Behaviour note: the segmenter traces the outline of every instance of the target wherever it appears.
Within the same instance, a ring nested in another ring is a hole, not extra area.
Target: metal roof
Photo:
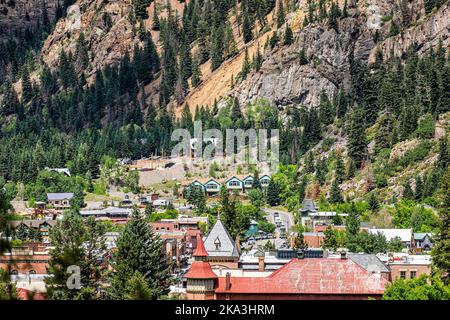
[[[377,272],[384,273],[389,272],[389,270],[377,256],[373,254],[347,254],[347,257],[368,271],[373,272]]]
[[[74,194],[72,193],[47,193],[47,199],[51,201],[60,200],[72,199]]]
[[[239,257],[239,253],[235,241],[231,237],[229,233],[226,229],[219,217],[204,242],[204,244],[209,256],[232,257]]]

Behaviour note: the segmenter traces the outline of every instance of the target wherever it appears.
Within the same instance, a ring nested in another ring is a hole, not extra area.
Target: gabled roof
[[[47,193],[47,199],[51,201],[59,200],[72,199],[74,194],[72,193]]]
[[[413,236],[415,240],[423,240],[427,235],[430,239],[432,237],[432,233],[414,233]]]
[[[231,278],[231,288],[226,290],[226,280],[223,276],[219,278],[219,283],[216,293],[236,293],[259,294],[317,294],[350,295],[356,294],[367,295],[379,295],[383,294],[385,285],[389,282],[379,274],[369,272],[354,262],[350,259],[310,258],[312,259],[293,259],[285,265],[267,277],[247,277]]]
[[[236,244],[223,224],[219,217],[216,222],[207,237],[204,243],[207,252],[209,256],[232,257],[239,257],[239,253]]]
[[[239,182],[243,182],[242,179],[241,179],[236,176],[233,176],[229,178],[224,182],[227,183],[232,180],[235,179],[241,181]]]
[[[303,206],[301,210],[304,211],[316,211],[316,209],[314,203],[312,199],[304,199],[303,202]]]
[[[209,263],[204,261],[194,261],[185,276],[188,279],[216,279],[217,275],[213,272]]]
[[[205,183],[204,182],[205,185],[211,183],[209,182],[213,182],[220,186],[222,184],[216,180],[217,179],[212,178],[210,179]]]
[[[208,255],[208,253],[205,248],[202,237],[200,233],[198,233],[197,236],[197,245],[196,249],[194,253],[194,257],[207,257]]]

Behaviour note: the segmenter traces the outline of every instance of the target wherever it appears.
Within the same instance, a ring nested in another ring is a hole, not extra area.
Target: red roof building
[[[215,298],[214,292],[217,282],[217,275],[213,272],[210,264],[206,260],[208,255],[203,242],[201,234],[197,234],[197,247],[194,253],[195,260],[188,271],[185,276],[187,280],[187,286],[186,290],[188,299],[193,300],[211,300]]]
[[[185,276],[188,279],[216,279],[217,275],[213,272],[209,263],[204,261],[194,261]]]
[[[231,278],[230,276],[218,278],[218,286],[215,291],[216,299],[223,300],[247,299],[266,300],[280,299],[287,300],[319,300],[328,299],[332,300],[353,299],[381,298],[388,281],[379,274],[369,272],[350,259],[313,258],[309,259],[294,259],[267,277],[241,277]]]
[[[202,237],[200,233],[198,234],[197,235],[197,245],[196,249],[194,253],[194,257],[207,257],[208,255],[208,254],[205,248],[204,243],[202,239]]]

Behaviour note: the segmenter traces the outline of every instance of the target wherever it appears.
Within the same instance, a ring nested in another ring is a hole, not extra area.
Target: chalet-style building
[[[244,185],[244,189],[249,189],[253,188],[254,178],[252,175],[250,175],[246,176],[246,177],[242,179]]]
[[[219,215],[217,220],[203,243],[208,254],[208,262],[210,262],[212,266],[224,267],[229,268],[237,268],[240,255],[239,249],[235,242],[230,235],[223,224]]]
[[[264,175],[260,177],[259,180],[261,187],[265,188],[269,186],[270,180],[271,180],[269,175]]]
[[[220,191],[223,184],[229,192],[243,193],[250,189],[254,188],[254,177],[251,175],[235,175],[222,181],[212,178],[206,179],[197,179],[189,183],[183,184],[187,187],[193,186],[201,188],[207,196],[212,196],[217,195]],[[270,175],[263,175],[259,180],[260,184],[262,188],[268,187],[270,180]]]
[[[74,194],[72,193],[47,193],[47,203],[55,209],[58,210],[70,209],[70,200],[73,198]]]
[[[49,240],[49,232],[52,227],[56,225],[57,221],[55,220],[22,220],[20,221],[11,221],[10,225],[13,231],[18,232],[16,231],[20,229],[18,228],[24,227],[29,230],[29,229],[33,229],[38,230],[41,235],[43,243],[44,241],[46,244]]]
[[[208,196],[212,196],[217,194],[219,193],[221,188],[221,184],[217,181],[214,179],[209,179],[204,185],[204,189],[205,191]]]
[[[417,251],[428,251],[432,249],[433,248],[432,233],[414,233],[413,235],[414,245],[414,249]]]
[[[232,176],[232,177],[225,181],[225,185],[228,191],[238,191],[240,192],[244,190],[244,183],[242,180],[235,176]]]

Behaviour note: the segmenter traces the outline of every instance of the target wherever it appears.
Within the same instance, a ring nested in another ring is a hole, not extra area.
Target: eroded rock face
[[[38,22],[42,24],[44,10],[47,9],[47,18],[51,21],[53,20],[56,10],[58,0],[0,0],[0,40],[5,37],[18,34],[18,33],[23,31],[27,28],[34,28]]]
[[[309,107],[318,105],[321,89],[325,90],[329,96],[341,88],[348,89],[350,84],[350,57],[365,62],[374,62],[376,50],[381,49],[385,57],[389,57],[392,51],[398,57],[403,57],[408,48],[415,42],[420,44],[419,54],[425,53],[432,47],[436,48],[441,40],[446,48],[450,48],[450,19],[449,4],[444,5],[436,12],[425,16],[423,0],[386,0],[356,1],[348,1],[348,17],[339,21],[337,31],[329,28],[326,23],[314,23],[294,33],[295,43],[288,47],[280,45],[274,49],[265,53],[264,61],[260,71],[251,73],[248,77],[231,91],[229,95],[236,96],[243,105],[247,102],[259,97],[264,97],[279,105],[301,104]],[[394,37],[388,37],[392,24],[408,26],[404,32]],[[303,47],[310,61],[307,65],[300,66],[298,54]],[[376,44],[374,40],[376,35],[384,40]],[[280,35],[281,42],[284,33],[282,29]],[[393,17],[392,12],[396,13]]]
[[[68,8],[68,13],[66,17],[58,22],[53,33],[45,41],[42,51],[42,57],[46,64],[51,68],[55,68],[58,64],[59,56],[62,49],[68,52],[75,53],[77,40],[82,31],[85,37],[89,52],[90,62],[90,70],[85,70],[88,78],[94,74],[96,70],[99,70],[106,66],[116,63],[128,52],[130,52],[139,41],[137,36],[129,19],[129,14],[132,7],[129,0],[80,0]]]
[[[354,16],[341,20],[337,31],[323,24],[311,24],[299,32],[295,33],[295,43],[288,47],[280,46],[265,54],[265,58],[260,72],[250,74],[247,79],[238,85],[231,93],[237,97],[242,104],[259,97],[264,97],[280,105],[301,104],[309,107],[319,104],[320,91],[325,90],[330,97],[339,87],[348,89],[350,80],[350,67],[349,58],[352,53],[356,60],[367,60],[372,49],[375,45],[372,32],[366,27],[365,16],[354,12]],[[309,60],[307,65],[300,65],[299,52],[304,49]]]
[[[386,58],[392,55],[402,58],[409,48],[414,45],[417,45],[417,51],[419,55],[426,53],[432,48],[436,48],[441,40],[444,48],[450,49],[450,4],[448,1],[436,12],[423,18],[423,21],[419,20],[416,25],[412,26],[400,34],[394,37],[391,37],[382,42],[372,50],[369,61],[373,62],[375,59],[376,50],[380,50]]]

